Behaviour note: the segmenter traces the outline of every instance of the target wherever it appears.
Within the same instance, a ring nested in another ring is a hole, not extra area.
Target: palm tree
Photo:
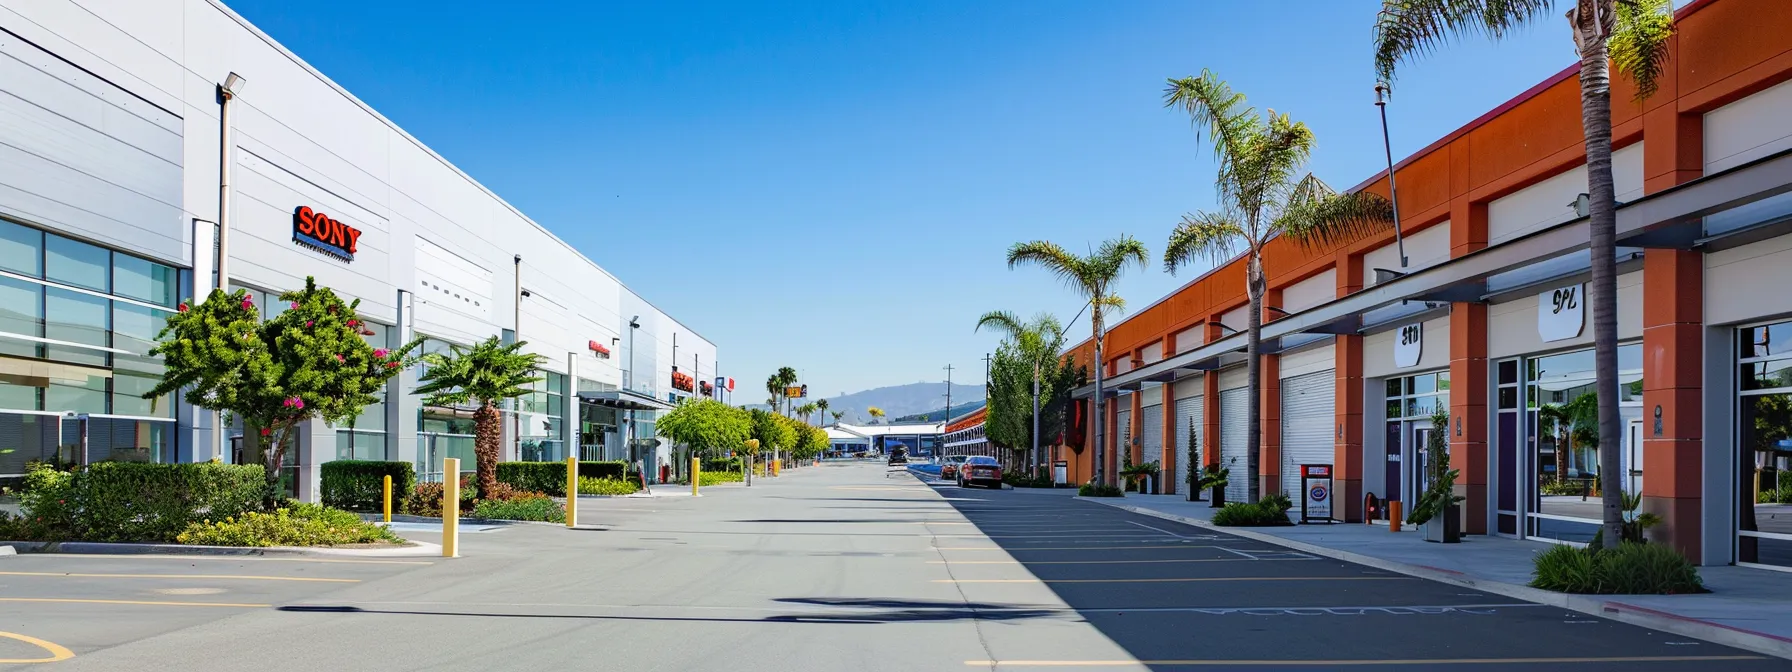
[[[836,427],[845,414],[845,412],[841,411],[830,411]]]
[[[1063,327],[1053,315],[1042,313],[1025,323],[1014,313],[1006,311],[992,311],[984,314],[979,320],[976,329],[980,329],[986,326],[1002,331],[1008,340],[1012,341],[1023,356],[1030,360],[1032,367],[1032,406],[1031,457],[1033,470],[1037,470],[1041,458],[1039,428],[1040,387],[1043,369],[1048,361],[1054,361],[1063,344]]]
[[[532,391],[526,387],[543,379],[534,375],[544,359],[541,355],[520,352],[527,342],[518,342],[503,346],[495,335],[469,349],[451,345],[451,354],[432,353],[422,356],[427,369],[420,378],[415,393],[424,397],[424,404],[434,406],[455,406],[477,401],[478,407],[473,416],[476,423],[475,451],[476,483],[481,493],[491,493],[497,490],[496,465],[500,457],[502,420],[497,404],[502,400],[521,396]],[[458,478],[458,474],[444,474],[444,478]]]
[[[1241,247],[1245,250],[1248,301],[1247,368],[1250,390],[1247,406],[1247,477],[1248,501],[1259,500],[1260,400],[1260,343],[1265,282],[1262,253],[1271,239],[1284,236],[1306,246],[1327,247],[1378,231],[1392,222],[1391,203],[1378,195],[1366,193],[1339,194],[1304,169],[1316,140],[1307,125],[1271,110],[1261,116],[1213,72],[1204,70],[1200,76],[1169,80],[1164,96],[1166,106],[1186,110],[1196,127],[1205,127],[1219,165],[1217,183],[1220,209],[1185,215],[1170,236],[1164,256],[1165,268],[1174,275],[1179,266],[1203,256],[1222,264]]]
[[[1610,91],[1610,66],[1632,77],[1639,102],[1654,94],[1666,64],[1673,21],[1670,0],[1565,0],[1572,38],[1580,58],[1581,111],[1587,160],[1591,270],[1588,298],[1593,314],[1599,441],[1618,441],[1621,436],[1617,363],[1615,236],[1616,231]],[[1375,27],[1375,65],[1380,80],[1391,85],[1396,65],[1463,33],[1484,33],[1497,40],[1516,28],[1542,19],[1557,3],[1550,0],[1384,0]],[[1605,539],[1621,539],[1624,513],[1620,487],[1602,488],[1603,527]],[[1622,467],[1618,449],[1600,450],[1600,473],[1617,475]]]
[[[1094,467],[1095,483],[1110,484],[1106,467],[1103,385],[1105,363],[1102,356],[1106,327],[1105,319],[1108,311],[1118,313],[1124,310],[1125,300],[1112,292],[1112,285],[1127,267],[1135,263],[1142,269],[1147,265],[1148,252],[1144,245],[1131,237],[1123,234],[1118,238],[1106,241],[1086,256],[1075,256],[1054,243],[1043,241],[1018,243],[1010,248],[1007,258],[1010,269],[1024,263],[1036,264],[1054,273],[1068,286],[1088,302],[1094,347],[1095,393],[1094,397],[1095,437]]]
[[[816,404],[812,403],[805,403],[793,409],[797,417],[801,418],[803,422],[807,422],[814,414],[817,409]]]
[[[825,424],[829,406],[829,402],[825,399],[819,399],[812,405],[821,413],[818,425]]]

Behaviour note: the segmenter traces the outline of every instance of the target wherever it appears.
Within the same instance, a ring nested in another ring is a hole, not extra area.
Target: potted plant
[[[1201,478],[1200,489],[1212,489],[1212,508],[1223,508],[1225,504],[1225,491],[1229,484],[1229,466],[1237,461],[1235,457],[1228,461],[1228,466],[1211,469],[1204,469]]]
[[[1197,432],[1192,424],[1189,428],[1188,447],[1185,457],[1189,466],[1186,471],[1187,477],[1186,489],[1187,495],[1187,501],[1201,501],[1201,495],[1206,471],[1200,459],[1200,450]]]
[[[1151,491],[1150,485],[1154,483],[1160,471],[1159,462],[1153,461],[1148,463],[1135,465],[1129,464],[1119,473],[1126,478],[1131,485],[1130,489],[1142,493],[1147,493]]]
[[[1447,435],[1450,419],[1447,411],[1440,408],[1430,417],[1435,430],[1430,433],[1426,448],[1427,461],[1424,481],[1429,485],[1418,497],[1407,519],[1408,523],[1422,526],[1425,540],[1443,543],[1458,543],[1460,536],[1460,503],[1465,498],[1454,494],[1454,485],[1460,470],[1449,468],[1447,444]]]

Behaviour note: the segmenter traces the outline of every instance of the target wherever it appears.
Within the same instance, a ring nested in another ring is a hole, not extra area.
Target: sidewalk
[[[1547,543],[1479,535],[1466,537],[1461,544],[1427,543],[1415,529],[1393,534],[1385,522],[1379,525],[1343,524],[1256,528],[1217,528],[1242,537],[1413,576],[1456,584],[1520,599],[1550,605],[1785,658],[1792,658],[1792,573],[1731,566],[1700,567],[1700,574],[1711,593],[1696,595],[1570,595],[1528,588],[1533,556],[1551,547]],[[1208,502],[1187,502],[1179,495],[1129,495],[1124,498],[1078,498],[1083,500],[1207,528],[1215,511]]]

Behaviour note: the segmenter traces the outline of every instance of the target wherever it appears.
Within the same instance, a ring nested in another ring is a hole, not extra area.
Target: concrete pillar
[[[1335,375],[1334,488],[1334,518],[1348,522],[1360,522],[1362,518],[1362,499],[1364,492],[1363,435],[1364,431],[1363,338],[1357,335],[1339,335],[1334,340]],[[1361,289],[1362,258],[1345,251],[1339,253],[1336,265],[1337,296],[1341,298]]]
[[[1260,365],[1260,420],[1259,491],[1263,497],[1280,491],[1281,458],[1280,441],[1280,394],[1279,355],[1262,355]]]
[[[1173,383],[1166,383],[1159,388],[1162,397],[1163,413],[1162,441],[1159,477],[1162,483],[1158,491],[1162,494],[1174,494],[1186,491],[1186,485],[1183,481],[1180,466],[1183,460],[1177,449],[1178,441],[1177,430],[1178,426]],[[1172,346],[1174,335],[1165,338],[1165,354],[1167,359],[1174,350]]]
[[[1488,429],[1488,407],[1487,306],[1479,303],[1453,303],[1450,312],[1450,364],[1451,386],[1449,397],[1451,425],[1447,430],[1451,467],[1460,470],[1455,493],[1464,497],[1462,529],[1467,534],[1487,534],[1493,508],[1490,484],[1491,466]],[[1487,244],[1487,208],[1485,203],[1472,202],[1465,193],[1453,198],[1450,205],[1452,245],[1452,259],[1484,249]],[[1454,149],[1452,159],[1458,158]]]
[[[1203,402],[1202,457],[1204,465],[1209,469],[1215,469],[1222,466],[1220,443],[1221,430],[1220,413],[1220,396],[1219,377],[1217,371],[1208,371],[1203,377]],[[1208,315],[1205,327],[1205,343],[1211,343],[1224,336],[1224,331],[1219,328],[1220,314]],[[1231,478],[1243,478],[1247,477],[1243,470],[1243,465],[1239,465],[1238,473],[1231,474]]]

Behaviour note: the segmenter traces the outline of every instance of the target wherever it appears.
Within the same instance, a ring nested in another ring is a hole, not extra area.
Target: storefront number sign
[[[357,241],[361,234],[360,230],[306,206],[300,206],[294,213],[292,241],[347,261],[353,260],[358,248]]]
[[[1543,342],[1551,342],[1575,338],[1580,335],[1584,325],[1585,308],[1584,283],[1554,289],[1540,293],[1538,300],[1538,328],[1540,337]]]
[[[1423,337],[1422,322],[1399,327],[1396,336],[1394,348],[1394,360],[1396,368],[1406,368],[1416,366],[1421,358]]]

